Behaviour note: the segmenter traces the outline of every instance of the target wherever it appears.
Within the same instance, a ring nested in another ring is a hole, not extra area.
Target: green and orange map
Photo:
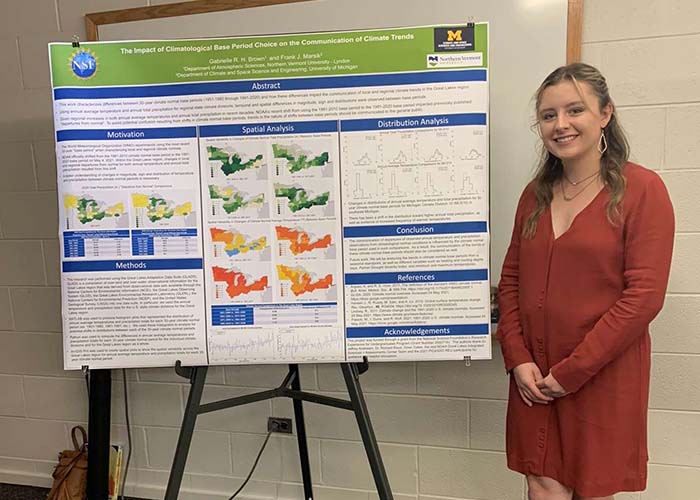
[[[225,253],[230,257],[232,257],[250,252],[261,251],[267,247],[267,238],[263,236],[251,241],[244,235],[234,230],[227,230],[216,228],[210,228],[212,242],[217,243],[223,243]]]
[[[67,211],[72,209],[76,211],[78,221],[82,224],[88,224],[92,222],[101,220],[112,217],[116,218],[121,217],[124,213],[124,203],[118,203],[109,207],[103,207],[103,204],[94,199],[86,197],[81,197],[74,195],[64,195],[64,207]]]
[[[192,203],[188,202],[178,205],[174,205],[164,198],[156,196],[151,196],[144,194],[135,193],[131,195],[134,208],[138,209],[141,208],[145,209],[147,218],[153,223],[157,222],[164,219],[169,219],[175,216],[188,216],[192,211]]]

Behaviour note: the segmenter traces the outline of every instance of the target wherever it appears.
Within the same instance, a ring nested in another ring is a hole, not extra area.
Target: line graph
[[[276,344],[277,353],[280,359],[335,359],[342,360],[344,347],[344,334],[339,327],[329,327],[331,328],[315,329],[303,332],[299,331],[290,331],[284,334],[279,334]]]

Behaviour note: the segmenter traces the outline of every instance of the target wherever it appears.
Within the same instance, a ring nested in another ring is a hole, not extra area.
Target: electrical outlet
[[[273,417],[269,417],[268,420],[267,427],[268,431],[275,432],[292,434],[292,420],[288,418]]]

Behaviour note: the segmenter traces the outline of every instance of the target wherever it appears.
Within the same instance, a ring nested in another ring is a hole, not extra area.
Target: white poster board
[[[252,363],[340,362],[368,358],[374,361],[482,358],[491,357],[489,291],[489,160],[488,25],[477,24],[201,40],[110,42],[50,45],[58,163],[65,364],[67,369],[159,366]]]

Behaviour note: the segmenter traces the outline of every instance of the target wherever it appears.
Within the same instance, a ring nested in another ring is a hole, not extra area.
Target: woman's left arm
[[[569,356],[552,367],[550,373],[567,392],[575,392],[601,369],[617,357],[645,332],[648,325],[659,312],[664,302],[671,262],[674,234],[674,218],[673,209],[667,190],[658,175],[650,173],[638,199],[626,217],[625,223],[624,273],[625,287],[620,298],[601,318]]]

